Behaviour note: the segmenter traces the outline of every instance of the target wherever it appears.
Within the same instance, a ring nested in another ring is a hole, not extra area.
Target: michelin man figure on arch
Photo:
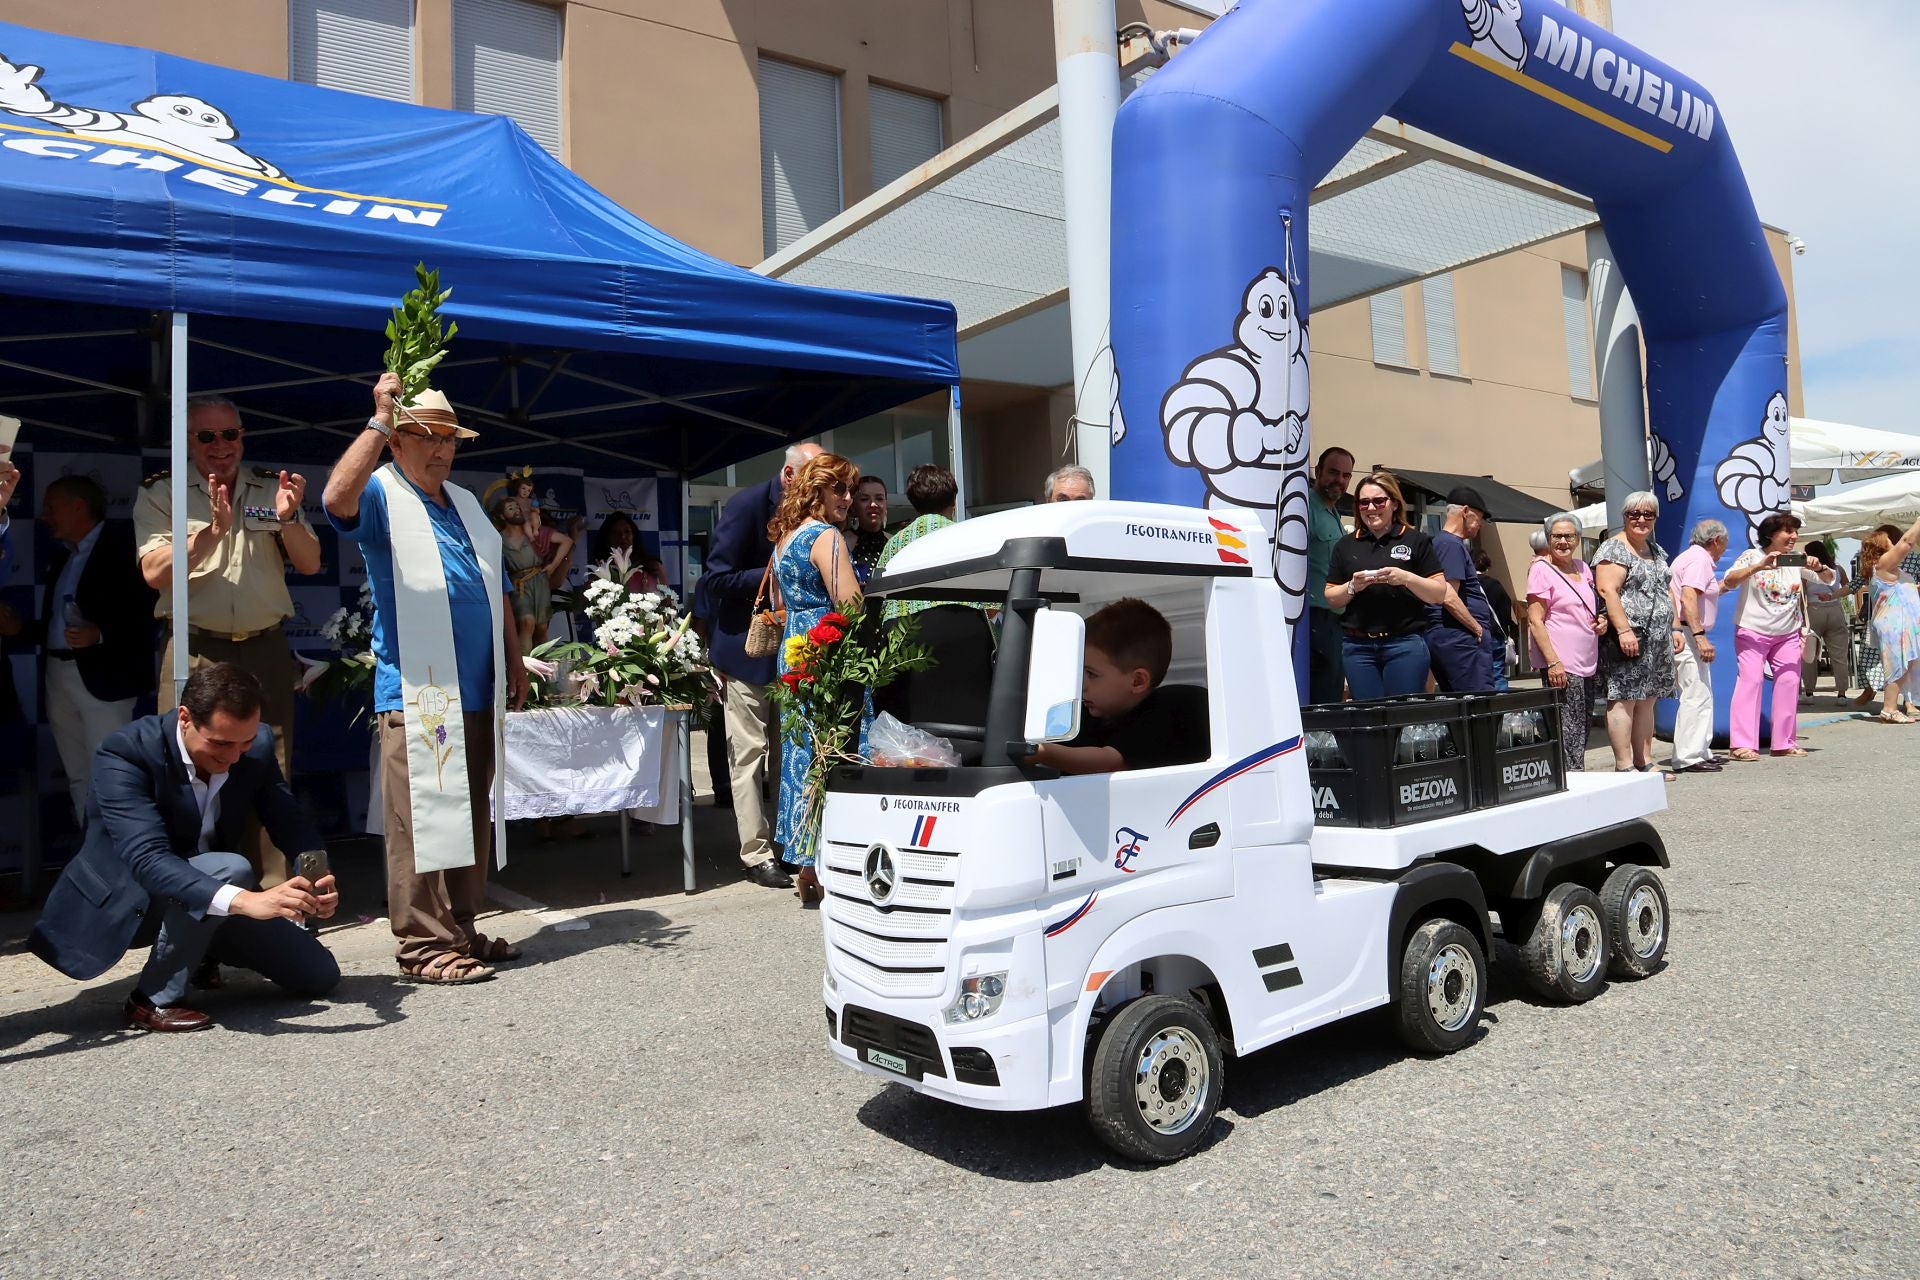
[[[1285,596],[1287,621],[1294,624],[1304,614],[1309,514],[1310,389],[1308,332],[1293,287],[1278,268],[1268,268],[1246,287],[1234,325],[1234,343],[1195,358],[1162,401],[1161,416],[1168,454],[1175,463],[1198,470],[1209,492],[1208,506],[1275,510],[1275,573]]]
[[[1784,391],[1775,390],[1767,401],[1759,434],[1735,443],[1713,473],[1720,502],[1747,515],[1749,545],[1758,546],[1758,527],[1768,514],[1790,509],[1791,487],[1791,460],[1788,405]]]

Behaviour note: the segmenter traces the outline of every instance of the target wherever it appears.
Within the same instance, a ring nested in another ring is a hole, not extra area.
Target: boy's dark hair
[[[1158,687],[1166,677],[1172,654],[1172,630],[1164,617],[1152,606],[1136,598],[1123,598],[1105,606],[1092,615],[1086,622],[1086,642],[1089,648],[1097,648],[1123,672],[1144,668],[1150,676],[1152,687]]]
[[[190,675],[182,694],[181,701],[195,726],[205,727],[216,709],[243,720],[258,714],[263,706],[263,688],[257,677],[239,666],[229,663],[213,663],[195,669]]]
[[[906,494],[910,503],[918,514],[938,514],[953,506],[957,498],[957,484],[950,469],[932,464],[923,464],[910,471],[906,486]]]

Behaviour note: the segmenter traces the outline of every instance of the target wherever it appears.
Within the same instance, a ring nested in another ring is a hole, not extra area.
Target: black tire
[[[1609,951],[1609,971],[1613,977],[1630,980],[1647,977],[1663,966],[1669,938],[1671,916],[1664,887],[1656,872],[1644,866],[1623,863],[1610,873],[1600,891]]]
[[[1401,1039],[1418,1053],[1447,1054],[1462,1048],[1474,1037],[1484,1011],[1488,979],[1486,959],[1479,940],[1471,930],[1452,920],[1435,918],[1415,929],[1407,940],[1400,962],[1400,990],[1395,1012],[1395,1027]]]
[[[1585,886],[1570,882],[1554,886],[1541,901],[1539,914],[1528,936],[1519,945],[1522,972],[1529,987],[1544,998],[1572,1003],[1589,1001],[1603,989],[1607,978],[1608,933],[1599,896]]]
[[[1218,1108],[1224,1088],[1224,1057],[1211,1021],[1193,999],[1150,994],[1127,1004],[1101,1028],[1089,1075],[1086,1104],[1088,1121],[1098,1137],[1120,1156],[1146,1163],[1167,1163],[1186,1157],[1203,1144]]]

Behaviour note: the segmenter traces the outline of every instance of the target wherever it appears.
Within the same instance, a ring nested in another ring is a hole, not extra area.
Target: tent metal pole
[[[172,678],[176,706],[181,699],[189,670],[189,644],[187,632],[189,617],[188,591],[189,581],[187,515],[188,487],[187,426],[188,376],[188,315],[177,311],[170,314],[170,476],[172,568]]]
[[[951,469],[957,488],[955,519],[965,520],[967,514],[967,496],[960,386],[956,381],[951,388],[948,425]]]

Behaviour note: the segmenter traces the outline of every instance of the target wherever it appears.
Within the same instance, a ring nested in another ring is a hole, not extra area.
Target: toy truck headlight
[[[1000,1008],[1005,990],[1006,972],[996,972],[967,978],[962,981],[959,995],[944,1012],[944,1021],[950,1025],[971,1022],[990,1016]]]

